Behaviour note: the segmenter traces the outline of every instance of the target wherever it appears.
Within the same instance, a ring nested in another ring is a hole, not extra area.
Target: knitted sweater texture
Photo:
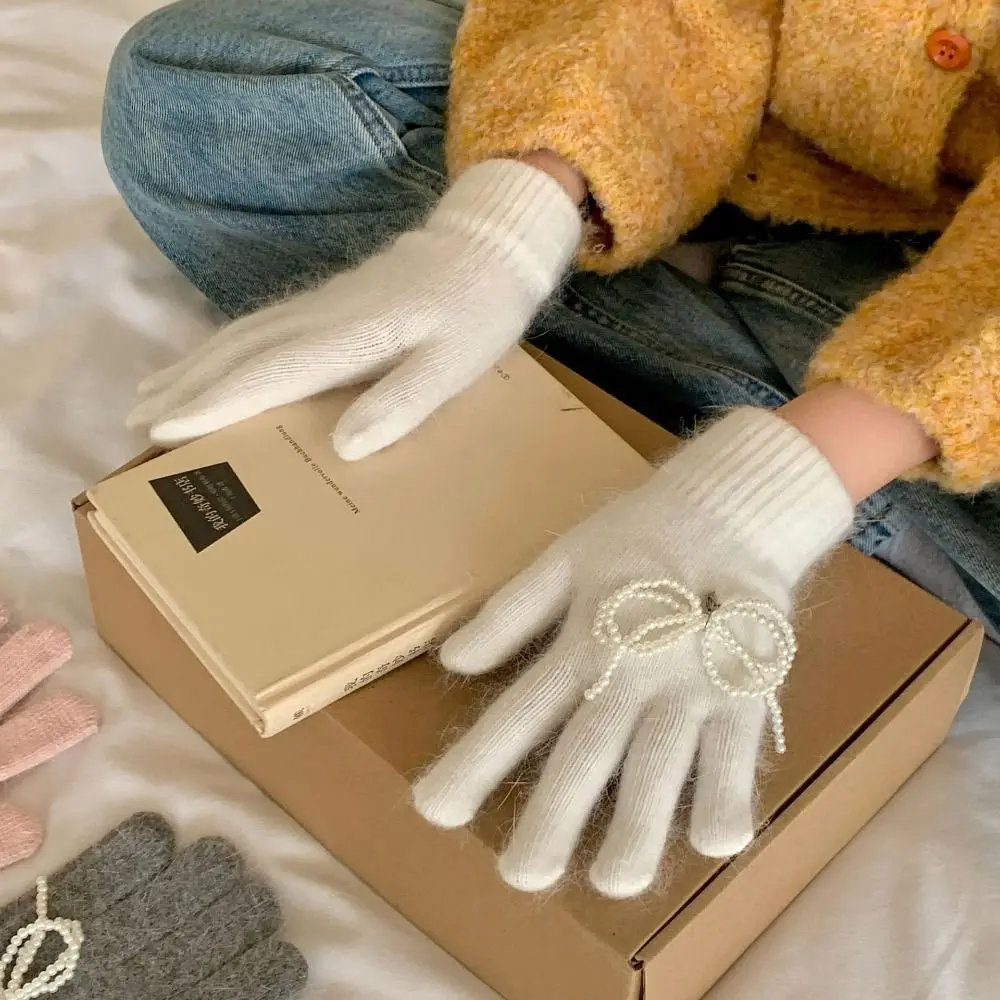
[[[812,360],[808,385],[842,380],[916,417],[940,445],[940,458],[917,472],[954,491],[973,492],[1000,483],[1000,3],[993,0],[559,0],[468,0],[455,51],[447,144],[450,171],[456,176],[478,161],[550,148],[577,166],[587,179],[599,218],[580,251],[580,267],[606,274],[643,263],[680,238],[722,200],[733,202],[755,218],[849,232],[943,232],[928,255],[849,314]],[[966,45],[967,58],[948,67],[928,53],[928,42],[942,29]]]

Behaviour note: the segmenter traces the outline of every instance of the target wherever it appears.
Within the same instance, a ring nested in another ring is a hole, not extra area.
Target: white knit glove
[[[555,289],[578,249],[582,228],[580,213],[560,185],[546,174],[518,161],[484,162],[467,171],[445,195],[422,228],[399,237],[387,250],[320,286],[228,324],[189,358],[144,380],[138,391],[145,397],[128,418],[129,426],[147,426],[154,442],[171,444],[196,437],[269,409],[337,387],[382,377],[343,414],[333,434],[333,445],[343,458],[359,459],[398,440],[487,371],[522,337],[539,307]]]
[[[810,567],[846,535],[854,516],[850,498],[829,463],[798,430],[767,410],[736,410],[686,445],[638,490],[621,496],[554,543],[537,562],[490,599],[477,617],[445,642],[440,655],[448,670],[467,675],[483,674],[515,655],[565,615],[554,643],[414,785],[414,801],[419,812],[436,826],[455,827],[469,823],[491,792],[531,749],[562,728],[499,864],[503,879],[520,890],[537,891],[553,885],[565,871],[588,818],[613,774],[623,764],[614,816],[590,874],[594,887],[611,898],[641,894],[656,878],[683,784],[699,752],[689,840],[698,852],[711,857],[727,857],[747,847],[754,835],[752,796],[762,734],[769,717],[772,739],[782,751],[785,737],[776,693],[794,658],[794,635],[788,622],[793,590]]]

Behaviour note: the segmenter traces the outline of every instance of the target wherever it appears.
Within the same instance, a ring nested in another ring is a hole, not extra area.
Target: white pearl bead
[[[684,639],[701,632],[703,665],[710,682],[726,695],[735,698],[764,697],[768,706],[775,747],[780,754],[785,751],[783,720],[775,693],[787,677],[797,651],[796,637],[791,625],[780,610],[769,602],[757,599],[736,599],[720,604],[714,594],[701,598],[678,581],[668,578],[646,581],[634,581],[622,587],[599,605],[591,632],[599,644],[616,646],[611,662],[597,680],[583,695],[588,700],[593,700],[606,690],[626,653],[643,656],[663,652]],[[762,662],[745,649],[727,625],[729,619],[747,618],[763,627],[773,639],[776,648],[774,660]],[[624,604],[637,600],[668,606],[675,614],[650,619],[623,636],[615,616]],[[712,643],[717,643],[741,663],[746,674],[738,685],[721,676],[712,651]]]
[[[36,920],[16,932],[0,958],[0,1000],[31,1000],[35,997],[54,992],[73,978],[79,959],[81,944],[85,936],[78,921],[63,918],[51,919],[47,917],[47,881],[40,877],[36,882]],[[23,980],[46,936],[51,932],[59,934],[66,944],[65,950],[32,981],[24,985]],[[9,979],[3,979],[9,967],[11,971]]]

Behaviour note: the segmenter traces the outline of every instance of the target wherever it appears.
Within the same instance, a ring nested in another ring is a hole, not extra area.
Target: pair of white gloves
[[[415,806],[431,822],[447,828],[464,825],[534,746],[558,736],[499,865],[504,880],[521,890],[540,891],[559,881],[608,782],[620,770],[614,814],[589,876],[598,891],[613,898],[638,895],[655,881],[684,784],[698,757],[689,839],[707,856],[726,857],[745,849],[754,836],[753,789],[766,731],[778,753],[785,749],[778,692],[796,653],[790,615],[793,591],[813,564],[844,538],[852,522],[853,506],[835,472],[808,440],[782,418],[763,410],[739,408],[677,451],[640,489],[618,498],[557,541],[535,564],[501,590],[440,651],[445,668],[466,676],[490,672],[562,619],[557,638],[414,785]],[[375,380],[332,430],[332,445],[343,458],[360,459],[397,441],[493,366],[521,338],[576,256],[582,232],[578,209],[553,178],[516,161],[490,161],[472,168],[453,185],[424,224],[351,272],[228,325],[192,356],[144,381],[130,424],[147,427],[154,442],[176,443],[333,387]]]

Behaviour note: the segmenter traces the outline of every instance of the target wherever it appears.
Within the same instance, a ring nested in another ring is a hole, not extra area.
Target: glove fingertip
[[[740,854],[753,842],[754,836],[752,825],[740,823],[724,829],[712,830],[692,830],[689,838],[692,847],[704,857],[716,859],[728,859]]]
[[[599,857],[590,870],[589,877],[591,884],[601,895],[613,899],[625,899],[637,897],[647,891],[652,885],[657,876],[657,870],[629,863],[621,859],[608,861]]]
[[[46,621],[37,621],[23,626],[16,635],[19,645],[39,656],[43,656],[51,671],[57,669],[69,661],[73,653],[72,639],[68,631],[60,625]]]
[[[331,441],[334,451],[342,460],[350,462],[361,461],[380,449],[377,445],[373,445],[365,433],[342,433],[335,431],[331,436]]]
[[[172,368],[167,370],[155,372],[147,376],[140,381],[136,387],[136,391],[139,396],[145,396],[157,392],[172,382],[173,372]]]
[[[438,655],[441,664],[450,672],[467,676],[475,676],[488,672],[496,667],[503,658],[498,659],[485,643],[477,640],[478,636],[469,633],[476,623],[472,623],[449,637],[441,646]]]
[[[6,801],[0,805],[0,868],[4,868],[28,859],[35,855],[42,845],[44,833],[40,820],[34,815]]]
[[[565,867],[538,863],[528,864],[519,859],[510,857],[509,853],[503,855],[498,861],[498,871],[503,881],[513,888],[523,892],[534,893],[545,891],[554,888],[565,875]]]
[[[94,702],[78,692],[68,691],[61,691],[53,694],[51,698],[54,709],[59,713],[64,722],[67,738],[72,734],[73,742],[79,742],[95,734],[100,728],[100,713]]]
[[[331,443],[337,455],[346,461],[359,461],[395,443],[412,430],[412,422],[402,418],[400,413],[391,413],[372,417],[369,413],[361,420],[350,409],[341,419],[331,435]]]
[[[135,430],[140,428],[145,425],[146,421],[144,416],[142,404],[126,415],[124,423],[127,430]]]
[[[460,797],[442,792],[431,788],[428,781],[421,779],[414,784],[411,795],[415,810],[431,825],[444,829],[455,829],[468,825],[475,816],[476,809]]]
[[[169,417],[152,424],[148,427],[148,435],[151,443],[159,445],[170,446],[179,444],[197,438],[215,428],[199,427],[196,419],[189,417]]]
[[[165,398],[161,392],[153,391],[145,398],[140,400],[127,415],[125,419],[125,424],[128,429],[133,429],[162,420],[166,417],[169,411],[164,405]]]

